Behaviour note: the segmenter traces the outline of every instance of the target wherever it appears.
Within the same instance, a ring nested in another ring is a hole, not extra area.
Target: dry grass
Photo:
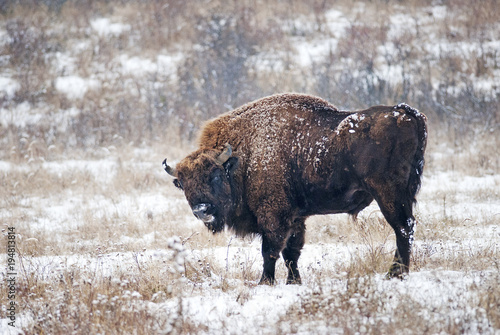
[[[15,163],[1,173],[3,228],[14,225],[18,234],[18,302],[21,312],[23,329],[28,333],[156,333],[184,333],[211,332],[207,325],[196,321],[184,302],[205,294],[223,294],[243,308],[252,304],[262,264],[259,238],[238,239],[229,232],[214,236],[193,218],[182,194],[162,172],[156,152],[123,147],[107,153],[107,157],[82,159],[75,165],[61,157],[49,162]],[[465,219],[450,209],[460,204],[462,186],[453,187],[453,180],[446,180],[448,196],[442,206],[432,204],[443,195],[422,190],[417,217],[419,221],[412,260],[412,275],[407,283],[381,280],[391,261],[395,249],[394,236],[375,205],[371,206],[355,221],[343,215],[313,217],[308,221],[307,242],[300,265],[307,291],[301,291],[297,304],[290,305],[275,325],[265,329],[278,333],[300,332],[309,327],[325,327],[334,332],[397,333],[400,328],[420,333],[419,325],[425,325],[424,333],[486,332],[499,325],[497,280],[499,251],[498,245],[499,235],[496,219],[474,215]],[[422,280],[467,294],[453,303],[456,307],[438,304],[432,310],[408,288],[417,287]],[[180,243],[185,249],[185,260],[179,271],[173,249],[166,250],[172,236],[180,236]],[[485,201],[481,192],[490,188],[485,186],[468,195],[471,205]],[[278,283],[286,278],[286,270],[281,260],[277,268]],[[481,279],[463,282],[457,280],[454,273]],[[472,312],[453,319],[457,309]],[[429,177],[440,174],[439,170],[428,170]],[[498,207],[498,195],[488,201]],[[437,213],[425,213],[428,206]],[[457,175],[469,178],[464,171]],[[1,296],[3,306],[7,297]]]
[[[402,329],[407,334],[422,334],[445,333],[449,334],[464,333],[476,333],[491,332],[491,326],[497,327],[497,321],[489,322],[498,316],[498,291],[495,284],[499,277],[488,279],[481,283],[471,283],[460,289],[463,298],[458,299],[450,304],[444,304],[436,308],[429,308],[428,299],[416,300],[411,292],[405,292],[396,285],[380,285],[371,277],[355,277],[339,282],[332,280],[332,284],[320,284],[312,293],[304,298],[299,306],[292,307],[287,316],[283,318],[278,326],[278,333],[296,333],[306,331],[311,328],[328,329],[329,333],[340,334],[370,333],[377,334],[393,334],[400,333]],[[476,305],[478,301],[465,293],[468,292],[478,293],[481,301],[473,318],[456,318],[456,310]],[[291,327],[288,321],[290,317],[295,321]],[[442,280],[436,276],[435,280],[438,284]],[[377,318],[377,314],[386,316]],[[486,287],[477,287],[482,284]],[[482,301],[488,301],[485,305]]]
[[[176,271],[167,260],[149,258],[137,253],[132,254],[136,262],[113,272],[113,275],[105,275],[100,263],[103,258],[114,257],[116,262],[124,261],[118,255],[114,256],[104,253],[99,253],[88,260],[87,269],[81,265],[73,264],[66,257],[55,257],[42,265],[37,264],[37,258],[25,256],[20,250],[19,261],[22,267],[21,280],[18,286],[19,301],[25,315],[33,318],[34,324],[24,329],[30,333],[49,333],[53,334],[74,333],[121,333],[125,332],[143,334],[180,329],[189,329],[189,325],[185,324],[177,304],[162,306],[163,301],[181,299],[179,291],[182,282]],[[158,310],[151,310],[146,307],[149,301],[158,304]],[[55,270],[48,273],[44,268],[48,266]],[[43,310],[39,309],[44,305]],[[138,328],[139,323],[142,327]]]

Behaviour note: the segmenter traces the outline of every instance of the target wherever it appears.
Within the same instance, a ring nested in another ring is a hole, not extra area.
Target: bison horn
[[[177,178],[177,173],[176,169],[171,167],[168,165],[167,164],[167,160],[165,159],[162,164],[165,171],[170,175]]]
[[[218,156],[217,161],[221,164],[223,164],[231,157],[232,153],[232,149],[231,145],[227,143],[222,153]]]

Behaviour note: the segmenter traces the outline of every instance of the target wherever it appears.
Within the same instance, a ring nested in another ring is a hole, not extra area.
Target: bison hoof
[[[394,263],[389,270],[389,271],[386,275],[385,279],[391,279],[395,278],[403,280],[404,279],[408,276],[408,267],[405,266],[399,263]]]
[[[259,285],[267,285],[272,286],[276,283],[275,282],[274,278],[268,278],[262,277],[260,281],[259,280]]]
[[[300,278],[297,278],[293,279],[287,279],[287,280],[286,284],[289,285],[301,285],[302,283]]]

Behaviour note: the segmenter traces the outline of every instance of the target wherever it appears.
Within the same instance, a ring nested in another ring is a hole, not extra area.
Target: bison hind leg
[[[305,218],[301,218],[294,221],[294,230],[289,237],[285,248],[282,252],[283,259],[288,270],[287,280],[286,284],[301,284],[301,279],[300,274],[298,268],[298,260],[300,256],[302,247],[304,246],[305,240]]]
[[[397,220],[395,224],[393,220],[389,221],[395,232],[397,248],[395,253],[394,260],[386,276],[387,279],[394,278],[404,279],[407,275],[409,271],[410,257],[414,236],[414,229],[416,221],[411,214],[403,220]],[[400,223],[404,221],[404,225]]]
[[[378,196],[376,198],[378,204],[385,218],[395,232],[397,249],[396,249],[393,263],[390,268],[386,278],[398,278],[402,279],[409,273],[410,257],[414,237],[414,233],[416,222],[412,212],[412,201],[400,193],[395,190],[393,192],[389,192],[382,197]]]
[[[398,256],[395,256],[395,259],[388,272],[385,277],[387,280],[395,278],[398,279],[405,279],[408,274],[408,267],[401,263],[397,260]]]

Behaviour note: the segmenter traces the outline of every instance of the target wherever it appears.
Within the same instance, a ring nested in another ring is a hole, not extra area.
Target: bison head
[[[232,155],[232,147],[227,143],[223,151],[212,149],[200,149],[194,152],[179,162],[175,168],[168,166],[165,159],[163,163],[164,170],[174,177],[174,185],[183,190],[194,215],[203,222],[213,233],[222,231],[234,208],[234,203],[232,193],[233,175],[238,163],[238,158]]]

